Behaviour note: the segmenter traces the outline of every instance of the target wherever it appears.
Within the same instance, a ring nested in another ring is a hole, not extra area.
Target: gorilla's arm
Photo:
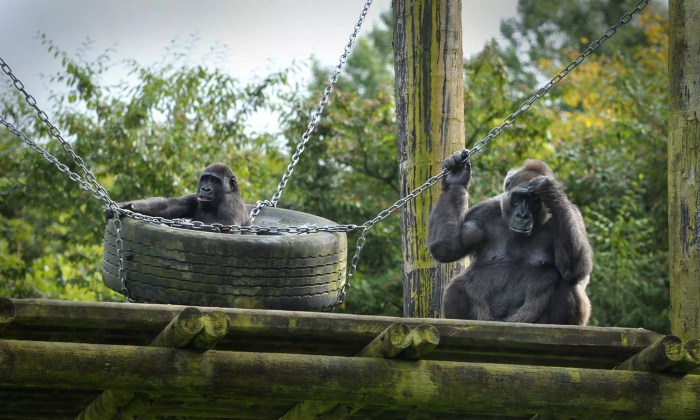
[[[450,262],[455,261],[467,255],[468,251],[462,242],[461,238],[462,226],[465,220],[466,210],[467,187],[459,185],[448,185],[441,194],[436,205],[430,213],[428,231],[428,248],[433,257],[440,262]]]
[[[568,200],[561,184],[552,177],[542,176],[531,180],[529,189],[538,195],[544,204],[548,207],[552,214],[552,220],[548,223],[554,223],[555,228],[554,243],[554,253],[555,265],[563,279],[571,283],[578,283],[585,280],[592,270],[592,251],[589,244],[583,219],[577,207]]]
[[[454,154],[445,160],[444,167],[450,171],[443,180],[442,191],[435,206],[430,213],[428,229],[428,248],[433,257],[440,262],[452,262],[464,257],[469,251],[462,240],[462,231],[466,213],[467,190],[471,176],[471,167],[465,150]]]
[[[196,194],[188,194],[178,197],[164,198],[160,197],[137,200],[122,203],[118,203],[120,207],[126,209],[149,216],[160,217],[171,219],[174,218],[193,218],[198,205]]]

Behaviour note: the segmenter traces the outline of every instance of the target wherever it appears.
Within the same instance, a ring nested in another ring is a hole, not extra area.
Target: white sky
[[[41,31],[61,49],[73,55],[87,38],[95,42],[90,52],[91,58],[111,47],[116,47],[115,59],[130,58],[146,65],[159,61],[173,40],[185,45],[194,33],[199,39],[193,58],[209,61],[231,75],[245,81],[314,56],[324,65],[336,65],[362,9],[365,0],[63,0],[0,0],[0,55],[42,105],[48,93],[48,81],[40,75],[50,75],[60,69],[58,61],[49,54],[37,35]],[[463,46],[465,57],[479,52],[488,39],[498,36],[501,18],[515,16],[517,0],[463,0]],[[379,21],[380,14],[391,7],[391,0],[374,0],[361,33],[365,33]],[[207,54],[212,46],[227,45],[226,55],[214,57]],[[116,80],[126,79],[126,75],[116,74]]]

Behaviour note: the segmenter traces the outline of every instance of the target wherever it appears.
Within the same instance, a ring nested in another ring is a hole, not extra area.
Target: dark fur
[[[442,263],[454,261],[468,255],[472,258],[470,266],[450,282],[443,295],[443,316],[447,318],[517,322],[586,325],[590,315],[590,302],[585,292],[592,266],[592,255],[581,213],[568,199],[561,184],[554,179],[551,169],[541,161],[529,160],[520,168],[510,170],[505,179],[503,193],[480,203],[466,211],[467,190],[471,174],[469,162],[462,165],[462,157],[457,154],[447,159],[444,166],[450,171],[443,184],[443,191],[430,216],[428,236],[429,249],[434,258]]]
[[[180,197],[162,198],[151,198],[120,203],[119,206],[145,215],[168,218],[186,218],[210,224],[217,223],[228,225],[250,225],[251,221],[240,194],[236,178],[231,170],[226,164],[216,163],[207,167],[200,175],[196,193],[188,194]]]

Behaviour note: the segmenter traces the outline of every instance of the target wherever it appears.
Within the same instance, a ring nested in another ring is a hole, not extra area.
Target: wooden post
[[[669,135],[668,140],[669,236],[669,257],[671,312],[671,332],[685,341],[700,337],[700,123],[700,0],[669,0],[669,7]]]
[[[462,0],[393,0],[397,118],[397,136],[401,192],[403,197],[441,170],[444,159],[464,148],[463,63],[461,14]],[[464,268],[462,263],[438,264],[429,253],[425,244],[429,213],[440,192],[440,185],[436,184],[402,209],[402,238],[404,266],[404,315],[410,317],[440,317],[442,293],[449,280]]]

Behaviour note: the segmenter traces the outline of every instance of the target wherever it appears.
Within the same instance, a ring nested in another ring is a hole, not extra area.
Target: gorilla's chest
[[[553,240],[551,233],[545,230],[541,230],[530,235],[524,235],[516,234],[504,229],[489,238],[488,244],[483,248],[479,259],[486,263],[507,263],[519,265],[524,265],[536,267],[550,266],[554,263]]]

